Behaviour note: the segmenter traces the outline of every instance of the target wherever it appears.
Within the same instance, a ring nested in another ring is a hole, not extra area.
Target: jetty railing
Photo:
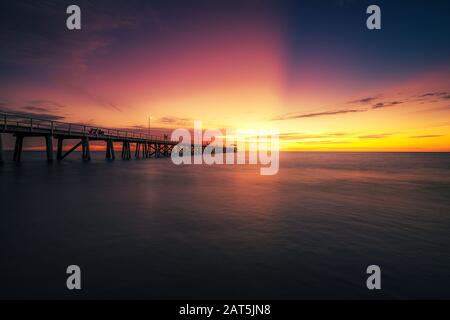
[[[54,134],[80,135],[94,137],[118,139],[136,139],[165,142],[167,141],[176,142],[168,138],[168,136],[153,135],[141,132],[136,132],[131,130],[111,128],[104,127],[93,125],[63,122],[56,120],[50,120],[38,117],[31,117],[27,115],[23,115],[3,112],[0,112],[0,131],[3,132],[10,131],[14,129],[26,132],[39,132],[46,131],[53,135]]]

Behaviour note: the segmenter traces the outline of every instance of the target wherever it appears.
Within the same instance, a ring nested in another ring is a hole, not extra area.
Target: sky
[[[116,128],[147,129],[149,116],[153,132],[169,132],[176,128],[192,128],[195,120],[201,120],[205,129],[274,129],[279,131],[282,150],[322,151],[450,151],[450,1],[353,1],[349,0],[311,1],[268,1],[260,0],[224,1],[58,0],[3,0],[0,5],[0,110],[67,122],[74,122]],[[76,3],[81,9],[81,30],[67,30],[66,25],[66,7]],[[381,9],[381,30],[366,29],[366,7],[376,3]]]

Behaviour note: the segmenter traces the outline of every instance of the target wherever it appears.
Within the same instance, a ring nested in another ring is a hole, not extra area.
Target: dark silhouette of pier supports
[[[58,161],[63,159],[62,153],[63,145],[63,139],[64,138],[60,137],[56,140],[58,140],[57,145],[57,159]]]
[[[53,161],[53,140],[52,136],[45,136],[46,144],[46,151],[47,159],[49,162]]]
[[[82,148],[82,158],[84,161],[88,161],[91,160],[90,151],[90,149],[89,138],[85,137],[87,138],[83,138],[81,142]]]
[[[159,158],[161,155],[161,144],[155,144],[155,158]]]
[[[163,146],[163,154],[166,158],[168,156],[169,152],[168,146],[169,145],[165,144]]]
[[[139,158],[140,156],[141,143],[140,142],[136,142],[135,157],[135,158]]]
[[[149,143],[148,148],[148,157],[151,158],[151,156],[155,156],[156,158],[155,153],[156,155],[156,148],[155,144]]]
[[[106,153],[106,159],[109,160],[114,160],[115,158],[115,154],[113,141],[111,140],[107,140]]]
[[[148,158],[148,143],[144,142],[142,146],[143,148],[143,158]]]
[[[13,159],[16,162],[20,162],[22,153],[24,136],[22,135],[16,135],[16,139],[14,152]]]
[[[16,134],[15,136],[16,138],[14,151],[13,160],[16,162],[20,162],[23,149],[23,144],[25,137],[44,137],[46,142],[45,144],[46,146],[46,153],[47,159],[50,163],[53,159],[53,142],[52,137],[51,135],[21,134]]]
[[[123,141],[122,150],[122,159],[127,160],[131,159],[131,153],[130,142],[128,141]]]
[[[88,161],[91,160],[89,138],[85,137],[84,137],[76,144],[69,150],[63,154],[63,144],[64,138],[62,137],[58,137],[57,154],[57,160],[62,160],[75,150],[80,146],[82,146],[82,160]]]

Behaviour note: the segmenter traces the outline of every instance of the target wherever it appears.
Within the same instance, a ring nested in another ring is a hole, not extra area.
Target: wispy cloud
[[[395,106],[404,103],[401,101],[392,101],[390,102],[379,102],[373,105],[372,108],[373,109],[383,108]]]
[[[54,101],[48,100],[37,99],[35,100],[29,100],[25,102],[32,105],[44,105],[49,107],[50,108],[63,108],[66,106],[64,105]]]
[[[391,100],[381,99],[381,95],[375,95],[349,101],[345,104],[359,104],[364,106],[360,108],[351,108],[335,109],[318,112],[308,113],[286,113],[273,118],[270,120],[285,120],[317,117],[333,115],[354,113],[361,112],[366,112],[372,110],[398,106],[404,104],[415,101],[421,101],[422,104],[427,103],[431,103],[439,101],[450,100],[450,93],[443,91],[437,91],[435,92],[427,92],[400,99]],[[429,109],[433,111],[445,110],[449,107],[440,107],[438,108]]]
[[[383,134],[378,134],[366,135],[358,136],[358,138],[363,139],[383,139],[388,137],[394,134],[392,133],[381,133]]]
[[[372,102],[378,99],[380,97],[378,96],[368,96],[370,97],[366,97],[350,101],[346,102],[349,104],[367,104]]]
[[[193,120],[189,118],[180,117],[168,116],[164,116],[159,119],[158,122],[166,124],[177,125],[185,125],[193,122]]]
[[[65,117],[61,115],[51,114],[52,113],[38,112],[31,112],[12,110],[4,108],[0,111],[7,113],[16,114],[14,115],[30,118],[41,119],[39,120],[59,121],[65,119]]]
[[[65,106],[57,102],[49,100],[39,99],[35,99],[29,100],[22,102],[18,102],[10,101],[6,99],[0,98],[0,106],[3,112],[19,115],[20,116],[38,118],[36,119],[55,120],[53,121],[65,119],[65,117],[59,114],[58,114]]]
[[[25,106],[22,108],[29,111],[38,112],[46,112],[44,113],[59,111],[57,110],[65,108],[65,106],[57,102],[49,100],[29,100],[25,102]]]
[[[289,132],[287,133],[281,133],[278,135],[280,139],[285,140],[296,140],[317,139],[326,139],[346,136],[349,134],[343,132],[335,133],[314,134],[307,134],[300,132]]]
[[[325,116],[352,113],[363,112],[367,110],[355,109],[342,109],[340,110],[326,111],[322,112],[310,113],[303,113],[299,114],[291,113],[281,115],[272,119],[273,120],[287,120],[291,119],[308,118]]]
[[[412,96],[405,100],[412,101],[416,101],[422,103],[420,104],[434,103],[444,101],[450,99],[450,95],[448,92],[444,91],[438,91],[434,92],[426,92],[418,95]]]
[[[93,94],[89,91],[79,86],[72,85],[70,84],[66,84],[66,87],[73,92],[79,96],[83,97],[95,103],[100,107],[121,112],[122,112],[122,109],[114,103],[104,98],[97,95]]]
[[[449,111],[450,109],[450,105],[444,105],[446,106],[442,106],[430,108],[417,111],[415,112],[420,113],[437,112],[445,111]]]
[[[418,96],[420,97],[430,97],[443,96],[447,95],[447,92],[426,92],[428,93],[424,93],[420,95]]]
[[[8,100],[6,99],[0,98],[0,108],[5,108],[7,106],[8,102]]]
[[[48,112],[48,109],[47,108],[39,107],[31,106],[27,106],[23,108],[30,111],[41,112]]]
[[[315,140],[313,141],[305,141],[299,142],[296,144],[300,146],[303,145],[313,145],[330,144],[341,144],[346,143],[349,141],[344,141],[338,140],[340,141],[332,140]]]
[[[442,137],[445,135],[420,135],[416,136],[410,136],[410,138],[431,138]]]

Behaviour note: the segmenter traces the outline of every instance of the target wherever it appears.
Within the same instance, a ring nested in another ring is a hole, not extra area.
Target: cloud
[[[40,113],[34,112],[18,111],[6,109],[3,110],[6,113],[8,113],[22,117],[38,119],[43,120],[56,121],[60,121],[66,118],[63,116],[49,113],[41,112]]]
[[[339,132],[341,133],[335,133],[313,134],[306,134],[299,132],[289,132],[287,133],[280,133],[278,137],[282,140],[286,140],[291,141],[300,140],[319,139],[323,139],[338,138],[335,140],[319,140],[311,141],[305,142],[307,141],[301,141],[301,143],[312,143],[327,142],[331,142],[342,143],[342,137],[348,137],[354,135],[350,133]],[[360,139],[384,139],[397,133],[382,133],[378,134],[363,135],[357,137]]]
[[[419,95],[419,97],[431,97],[442,96],[447,95],[447,92],[429,92]]]
[[[339,132],[335,133],[330,133],[327,135],[332,136],[344,136],[348,135],[348,133],[342,132]]]
[[[0,108],[5,108],[8,103],[8,100],[1,98],[0,99]]]
[[[366,104],[378,99],[378,96],[370,96],[368,97],[363,98],[355,100],[353,100],[346,103],[350,104]]]
[[[443,101],[449,100],[450,99],[450,95],[448,92],[442,91],[437,91],[433,92],[427,92],[417,95],[413,96],[408,99],[411,101],[419,101],[422,103],[421,104],[438,102]]]
[[[294,140],[315,139],[320,139],[338,137],[349,135],[346,133],[334,133],[314,134],[306,134],[299,132],[290,132],[288,133],[281,133],[278,135],[280,139],[285,140]]]
[[[111,102],[107,103],[109,104],[109,106],[117,111],[121,112],[122,110],[115,104]]]
[[[445,135],[420,135],[416,136],[410,136],[410,138],[431,138],[442,137]]]
[[[166,116],[159,119],[159,122],[167,124],[179,124],[181,125],[193,122],[193,120],[188,118],[176,117],[170,116]]]
[[[317,117],[330,115],[345,114],[360,112],[366,112],[366,111],[396,106],[413,101],[423,101],[420,103],[429,103],[446,100],[450,100],[450,96],[449,92],[439,91],[428,92],[406,98],[401,100],[383,101],[375,102],[381,98],[376,95],[370,96],[355,100],[349,101],[346,104],[368,104],[371,106],[359,109],[352,108],[310,113],[288,113],[280,115],[271,119],[274,121]],[[431,111],[445,110],[449,107],[438,107],[440,108],[428,109]]]
[[[130,127],[126,127],[128,130],[129,128],[141,130],[147,129],[149,128],[142,125],[134,125]]]
[[[87,99],[90,100],[95,103],[99,106],[107,109],[114,110],[120,112],[123,110],[114,103],[97,95],[92,94],[91,92],[79,86],[72,85],[70,84],[66,84],[66,87],[74,93]]]
[[[382,133],[384,134],[380,134],[366,135],[360,136],[357,138],[364,139],[383,139],[388,137],[394,134],[390,133]]]
[[[389,107],[404,103],[401,101],[392,101],[390,102],[381,102],[377,103],[371,107],[373,108],[371,109],[375,109]]]
[[[317,140],[313,141],[302,141],[297,143],[297,145],[302,146],[300,145],[313,144],[339,144],[348,143],[348,141],[344,141],[326,140]]]
[[[343,110],[326,111],[322,112],[310,113],[297,114],[293,113],[284,114],[274,118],[271,120],[287,120],[291,119],[308,118],[324,116],[333,115],[344,114],[362,112],[366,111],[367,110],[353,109],[341,109]]]
[[[30,111],[44,112],[48,112],[48,109],[41,107],[30,106],[27,106],[23,108]]]
[[[419,113],[433,112],[446,111],[450,110],[450,105],[447,105],[443,106],[431,108],[426,109],[417,111]]]
[[[350,101],[347,103],[358,103],[367,104],[371,103],[372,105],[371,109],[377,109],[396,106],[407,102],[414,101],[421,101],[422,104],[426,103],[430,103],[437,102],[443,100],[450,100],[450,93],[443,91],[434,91],[432,92],[427,92],[417,95],[411,96],[407,98],[401,100],[385,101],[376,102],[376,100],[379,100],[379,96],[372,96],[356,100]]]
[[[22,108],[29,111],[33,111],[44,113],[54,112],[58,110],[59,109],[65,108],[65,106],[59,103],[53,101],[47,100],[29,100],[25,102],[25,106]]]
[[[122,4],[121,10],[111,1],[77,1],[82,9],[82,32],[70,32],[65,27],[66,9],[70,2],[53,0],[39,1],[25,1],[8,1],[2,9],[2,27],[0,31],[0,40],[3,45],[0,51],[0,60],[5,63],[10,63],[52,70],[71,72],[73,77],[76,72],[82,72],[88,69],[88,58],[96,51],[112,44],[118,39],[110,32],[117,29],[128,29],[137,26],[139,20],[137,16],[140,12],[135,8],[133,12]]]
[[[65,119],[65,117],[57,114],[62,108],[65,108],[65,106],[57,102],[49,100],[39,99],[28,100],[22,103],[13,102],[5,99],[0,99],[0,106],[3,112],[20,116],[45,120],[49,120],[53,121]]]
[[[49,100],[44,100],[38,99],[36,100],[31,100],[25,101],[28,103],[34,105],[46,105],[52,107],[60,108],[64,108],[65,106],[57,102]]]

